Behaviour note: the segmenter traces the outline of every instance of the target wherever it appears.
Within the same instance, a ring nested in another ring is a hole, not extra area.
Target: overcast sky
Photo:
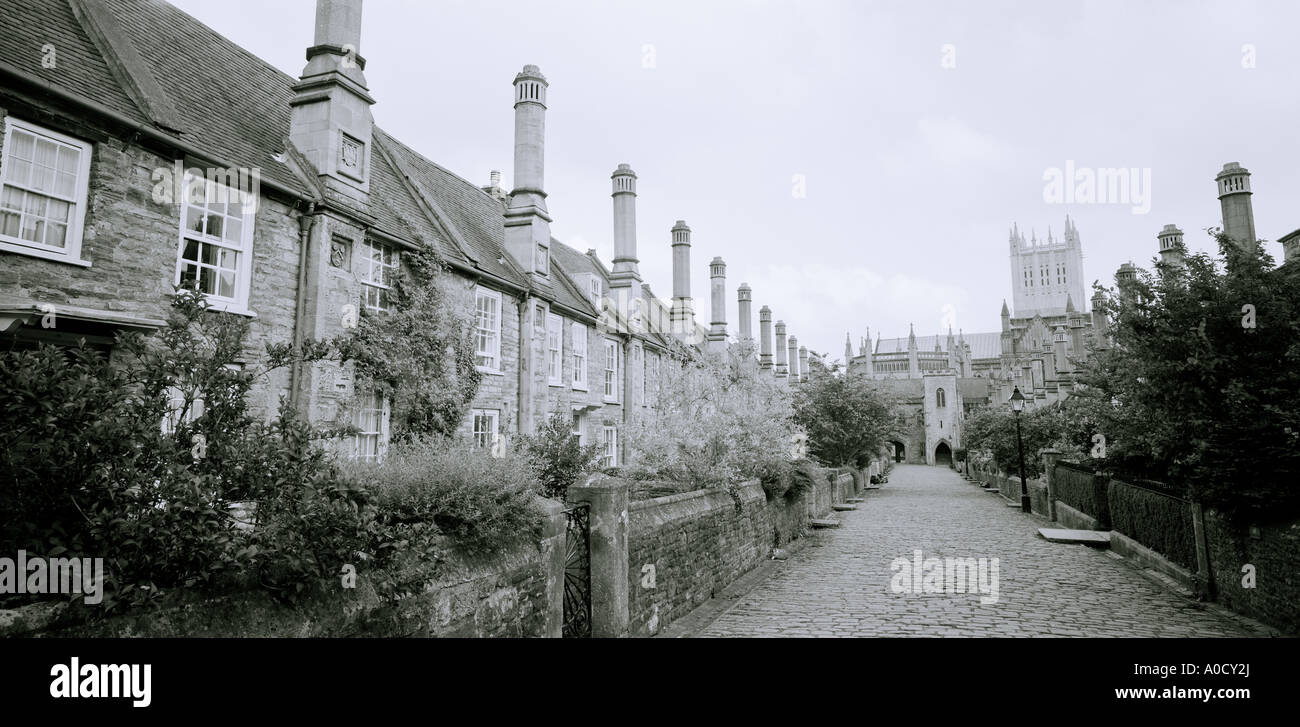
[[[1192,250],[1213,248],[1204,230],[1221,222],[1214,178],[1225,162],[1238,161],[1251,171],[1257,232],[1271,242],[1300,226],[1300,42],[1300,3],[1293,2],[864,2],[675,0],[562,2],[365,0],[361,48],[378,124],[429,158],[482,186],[494,168],[512,180],[512,79],[525,63],[537,64],[550,81],[545,183],[555,236],[582,250],[593,246],[607,263],[613,254],[610,173],[622,161],[638,173],[638,251],[642,275],[661,297],[671,296],[670,227],[683,218],[693,229],[692,286],[699,320],[708,323],[708,261],[719,255],[728,263],[729,331],[736,333],[735,287],[746,281],[754,288],[755,310],[766,303],[808,347],[842,357],[845,332],[905,336],[911,322],[919,335],[938,332],[948,319],[967,331],[998,331],[1001,301],[1011,298],[1007,240],[1010,225],[1059,235],[1068,211],[1081,233],[1086,279],[1112,285],[1114,270],[1127,259],[1148,268],[1163,224],[1179,224]],[[174,0],[185,11],[291,75],[301,73],[313,31],[314,0]],[[1072,162],[1076,168],[1150,169],[1149,211],[1135,195],[1124,204],[1048,203],[1043,174]],[[1281,262],[1280,244],[1265,247]]]

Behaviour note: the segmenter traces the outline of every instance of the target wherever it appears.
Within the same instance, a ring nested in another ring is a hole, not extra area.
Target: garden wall
[[[628,557],[628,578],[629,634],[634,635],[654,635],[661,627],[686,614],[765,559],[774,540],[771,511],[762,488],[756,480],[739,488],[739,503],[723,490],[703,490],[636,502],[629,504]]]
[[[628,634],[634,636],[653,635],[709,599],[769,557],[772,548],[783,546],[805,533],[809,520],[828,517],[833,503],[842,502],[854,492],[855,477],[850,473],[827,472],[815,479],[813,488],[792,497],[768,498],[758,481],[747,482],[739,488],[738,501],[722,490],[704,490],[633,502],[628,505]]]
[[[177,606],[108,618],[95,624],[63,626],[52,609],[42,604],[0,613],[0,636],[111,637],[559,637],[562,623],[562,592],[565,545],[565,518],[558,504],[546,500],[547,519],[542,538],[492,558],[412,561],[383,575],[399,585],[388,597],[378,594],[365,570],[356,575],[356,588],[343,588],[341,580],[325,584],[324,589],[292,606],[280,605],[264,592],[243,593]]]
[[[1292,635],[1300,635],[1300,573],[1295,565],[1300,561],[1300,522],[1253,527],[1234,524],[1219,513],[1207,509],[1205,513],[1205,526],[1210,568],[1218,601],[1233,610],[1269,623]],[[1243,570],[1246,565],[1254,566],[1254,587],[1247,587]]]

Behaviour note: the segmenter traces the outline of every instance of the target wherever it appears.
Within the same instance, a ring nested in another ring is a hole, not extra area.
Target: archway
[[[906,451],[905,446],[902,441],[895,440],[890,442],[893,448],[893,455],[896,463],[900,463],[906,461]]]
[[[936,465],[952,467],[952,454],[949,445],[945,442],[940,442],[936,447],[934,460]]]

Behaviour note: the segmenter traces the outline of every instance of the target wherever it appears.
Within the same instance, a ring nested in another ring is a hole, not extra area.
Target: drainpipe
[[[316,223],[315,202],[309,200],[305,213],[299,217],[300,237],[300,248],[296,306],[294,324],[293,342],[295,353],[300,353],[304,337],[306,298],[307,269],[310,247],[310,237]],[[290,401],[292,406],[301,412],[302,397],[299,388],[302,377],[302,360],[294,360],[290,367]]]
[[[617,449],[618,463],[620,467],[626,465],[626,435],[631,425],[633,412],[632,403],[633,382],[632,361],[632,355],[635,338],[629,332],[624,339],[623,370],[623,389],[621,398],[623,427],[619,434],[617,441]],[[642,361],[644,367],[644,346],[642,346]]]
[[[516,429],[519,434],[533,434],[531,398],[532,352],[533,323],[532,318],[532,298],[530,285],[529,290],[524,292],[520,298],[518,319],[519,325],[518,384],[517,388],[518,412],[516,420]],[[504,365],[504,357],[500,364]]]

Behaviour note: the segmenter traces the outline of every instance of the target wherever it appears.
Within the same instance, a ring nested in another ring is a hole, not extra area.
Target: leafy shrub
[[[635,412],[625,438],[629,463],[654,473],[658,477],[688,483],[697,488],[722,487],[732,490],[736,484],[757,477],[771,467],[773,459],[790,459],[797,431],[791,419],[790,394],[769,375],[762,375],[752,363],[733,349],[726,360],[704,357],[685,362],[680,371],[665,369],[654,406]]]
[[[0,416],[8,423],[0,437],[1,547],[45,554],[69,553],[81,557],[106,558],[104,610],[153,602],[177,588],[208,587],[241,581],[258,561],[264,564],[298,551],[284,548],[265,550],[231,518],[231,505],[238,501],[312,500],[314,483],[329,478],[330,466],[311,445],[312,431],[293,417],[268,424],[253,419],[246,410],[247,394],[258,372],[231,369],[228,364],[242,357],[248,323],[239,316],[207,311],[204,299],[180,290],[170,312],[168,326],[153,337],[120,334],[114,352],[115,366],[85,347],[0,353]],[[278,510],[269,506],[261,519],[273,524]],[[285,360],[271,355],[270,366],[282,365]]]
[[[566,497],[568,488],[576,483],[580,477],[596,470],[601,456],[601,447],[597,445],[582,445],[572,432],[565,412],[557,412],[533,435],[519,436],[517,446],[531,461],[544,496],[563,501]]]
[[[430,435],[451,436],[463,420],[482,378],[476,366],[472,325],[450,305],[446,266],[431,249],[403,251],[401,268],[388,292],[388,310],[379,315],[363,310],[356,325],[335,341],[343,362],[353,361],[360,389],[379,391],[391,402],[391,425],[393,442]]]
[[[815,462],[806,459],[791,461],[779,459],[772,459],[763,463],[758,476],[769,501],[782,497],[792,501],[813,488],[820,476],[820,471]]]
[[[515,451],[496,458],[486,449],[468,447],[447,438],[422,438],[393,446],[382,463],[349,462],[340,465],[342,481],[354,487],[368,489],[381,526],[387,528],[388,539],[405,543],[404,547],[426,547],[443,536],[459,551],[475,555],[498,553],[509,546],[542,535],[543,513],[535,499],[538,494],[532,462]]]

